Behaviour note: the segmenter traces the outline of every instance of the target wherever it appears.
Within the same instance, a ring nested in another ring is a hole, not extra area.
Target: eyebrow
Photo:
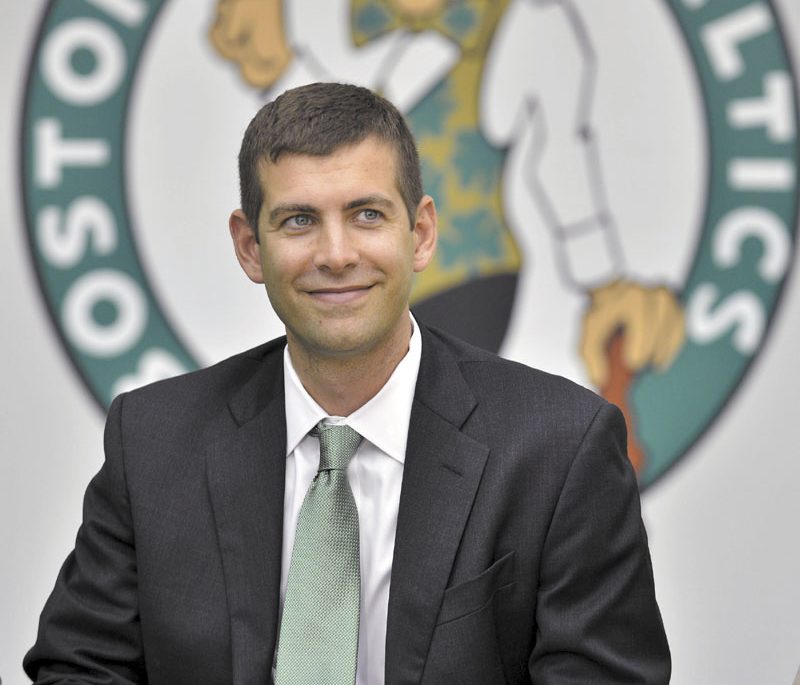
[[[269,220],[271,224],[281,216],[288,213],[293,213],[316,214],[318,210],[314,207],[306,204],[287,203],[278,205],[269,212]]]
[[[387,207],[394,207],[394,202],[382,195],[377,194],[375,195],[371,195],[355,199],[345,204],[344,209],[348,210],[370,205],[377,205]]]

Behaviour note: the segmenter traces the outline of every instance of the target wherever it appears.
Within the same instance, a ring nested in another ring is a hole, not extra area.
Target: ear
[[[250,225],[244,213],[240,208],[232,212],[229,221],[229,228],[238,261],[246,275],[255,283],[264,283],[259,243],[256,239],[256,232]]]
[[[438,221],[434,202],[432,196],[424,195],[417,208],[415,225],[413,229],[414,235],[414,272],[420,272],[425,269],[435,253],[438,233],[437,229]]]

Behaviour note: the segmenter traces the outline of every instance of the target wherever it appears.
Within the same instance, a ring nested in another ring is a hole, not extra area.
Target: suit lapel
[[[206,462],[209,487],[224,571],[230,617],[233,683],[268,683],[277,631],[282,539],[286,432],[281,353],[274,352],[262,362],[261,367],[229,404],[236,425],[210,446]]]
[[[423,355],[410,423],[393,561],[387,627],[386,668],[386,685],[420,682],[439,609],[459,544],[488,456],[488,447],[465,432],[463,427],[477,404],[453,357],[436,338],[423,329]]]

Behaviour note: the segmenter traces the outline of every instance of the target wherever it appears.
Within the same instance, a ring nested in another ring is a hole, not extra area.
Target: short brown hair
[[[343,146],[356,144],[371,136],[391,144],[397,152],[396,181],[413,229],[416,218],[416,209],[423,195],[419,158],[415,142],[400,112],[386,99],[363,87],[336,83],[314,83],[289,90],[262,107],[251,121],[244,135],[239,155],[239,169],[241,205],[249,223],[256,232],[263,197],[259,173],[259,164],[263,158],[275,163],[284,153],[326,156]]]

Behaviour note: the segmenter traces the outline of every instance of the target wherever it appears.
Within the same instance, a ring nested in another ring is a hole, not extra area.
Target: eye
[[[300,214],[289,217],[282,222],[282,226],[291,229],[301,229],[309,227],[312,223],[312,217],[305,214]]]
[[[368,223],[374,223],[382,218],[382,213],[377,210],[371,209],[363,209],[358,213],[358,218]]]

